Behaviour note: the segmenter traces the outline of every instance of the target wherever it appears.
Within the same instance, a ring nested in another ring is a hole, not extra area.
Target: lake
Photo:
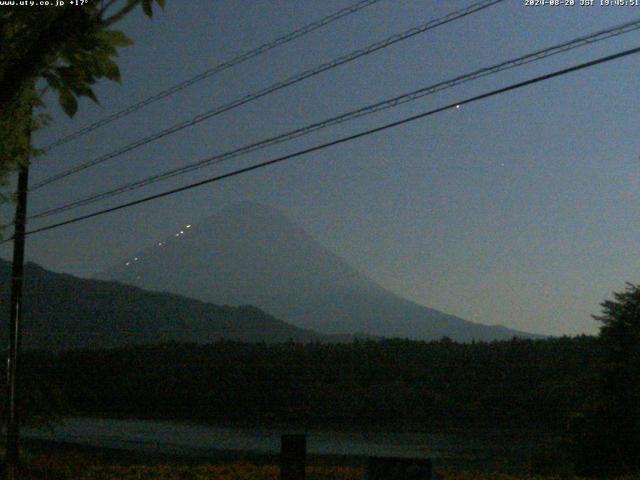
[[[229,428],[178,422],[74,417],[66,419],[52,430],[22,429],[24,437],[94,446],[160,453],[204,456],[208,453],[222,450],[270,454],[279,453],[281,433],[307,433],[307,448],[309,455],[342,455],[358,457],[381,456],[432,458],[436,464],[477,466],[498,465],[502,467],[521,466],[528,462],[535,447],[550,440],[550,436],[520,431],[497,431],[487,430],[464,433],[351,432],[331,431],[286,431],[256,428]]]

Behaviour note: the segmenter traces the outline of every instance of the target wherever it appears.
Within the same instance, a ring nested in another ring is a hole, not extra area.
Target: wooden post
[[[280,480],[305,480],[306,452],[306,436],[302,434],[281,435],[280,470]]]
[[[16,480],[19,461],[19,397],[18,393],[19,377],[19,361],[21,341],[22,298],[26,218],[28,179],[28,164],[21,166],[19,172],[16,208],[12,276],[9,333],[9,351],[7,361],[7,427],[6,466],[5,479],[10,480]]]
[[[367,480],[432,480],[432,468],[430,459],[401,458],[381,457],[369,457],[367,475]]]

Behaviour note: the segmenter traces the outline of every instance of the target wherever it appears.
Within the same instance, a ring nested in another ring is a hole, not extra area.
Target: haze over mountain
[[[138,253],[99,275],[100,279],[113,280],[147,289],[175,293],[215,304],[254,305],[291,324],[329,334],[348,334],[363,333],[368,335],[429,340],[446,336],[459,341],[508,339],[514,336],[527,337],[531,335],[502,327],[478,324],[414,303],[386,290],[350,266],[343,260],[313,239],[277,210],[256,203],[244,202],[222,210],[196,225],[187,225],[170,237]]]
[[[299,342],[320,342],[351,341],[352,338],[327,336],[295,327],[277,319],[253,306],[234,307],[214,305],[172,294],[145,291],[139,288],[106,281],[82,279],[69,275],[50,272],[32,263],[27,263],[25,271],[23,345],[27,349],[61,350],[83,348],[106,348],[119,346],[147,344],[171,341],[182,342],[209,343],[222,338],[248,342],[281,342],[292,340]],[[0,340],[6,343],[8,331],[6,324],[9,314],[11,264],[0,259],[0,313],[3,323],[0,333]]]

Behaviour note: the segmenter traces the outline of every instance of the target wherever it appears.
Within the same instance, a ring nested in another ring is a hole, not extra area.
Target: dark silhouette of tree
[[[0,67],[0,111],[7,111],[34,79],[44,78],[50,87],[58,92],[61,104],[67,114],[73,115],[77,109],[77,97],[86,96],[97,102],[91,87],[97,79],[104,78],[120,81],[120,74],[116,62],[117,48],[130,45],[131,41],[121,31],[111,30],[111,26],[123,18],[137,6],[141,5],[145,13],[151,17],[153,0],[113,0],[106,2],[89,2],[77,8],[21,7],[4,8],[0,10],[0,36],[3,46]],[[166,0],[155,0],[162,8]]]
[[[640,286],[628,283],[626,291],[614,293],[614,300],[607,300],[602,303],[603,313],[593,318],[601,323],[599,339],[604,354],[598,374],[594,397],[578,417],[573,429],[577,442],[577,468],[579,473],[589,475],[602,475],[637,469],[640,467]]]
[[[41,97],[44,90],[35,90],[39,80],[44,80],[49,88],[57,92],[61,106],[69,116],[73,116],[78,108],[77,97],[86,96],[98,102],[91,86],[99,79],[104,78],[120,82],[120,73],[116,61],[117,49],[132,44],[126,34],[110,28],[140,4],[147,16],[152,16],[153,1],[163,8],[165,0],[112,0],[104,2],[90,1],[81,6],[67,6],[63,8],[32,6],[5,6],[0,9],[0,104],[0,185],[5,182],[9,172],[13,171],[33,153],[30,143],[29,131],[42,125],[42,116],[32,122],[32,108],[42,106]]]

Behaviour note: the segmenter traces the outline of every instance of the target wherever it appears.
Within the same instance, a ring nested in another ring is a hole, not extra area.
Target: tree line
[[[602,352],[595,338],[585,337],[462,344],[445,339],[435,342],[420,342],[404,340],[358,341],[349,344],[243,343],[224,341],[206,345],[178,343],[99,350],[71,351],[55,355],[43,353],[31,354],[26,362],[63,395],[69,411],[75,414],[164,419],[179,419],[230,424],[299,424],[317,426],[404,428],[423,430],[450,428],[525,427],[563,429],[571,413],[577,411],[589,393],[595,368],[601,361]]]

